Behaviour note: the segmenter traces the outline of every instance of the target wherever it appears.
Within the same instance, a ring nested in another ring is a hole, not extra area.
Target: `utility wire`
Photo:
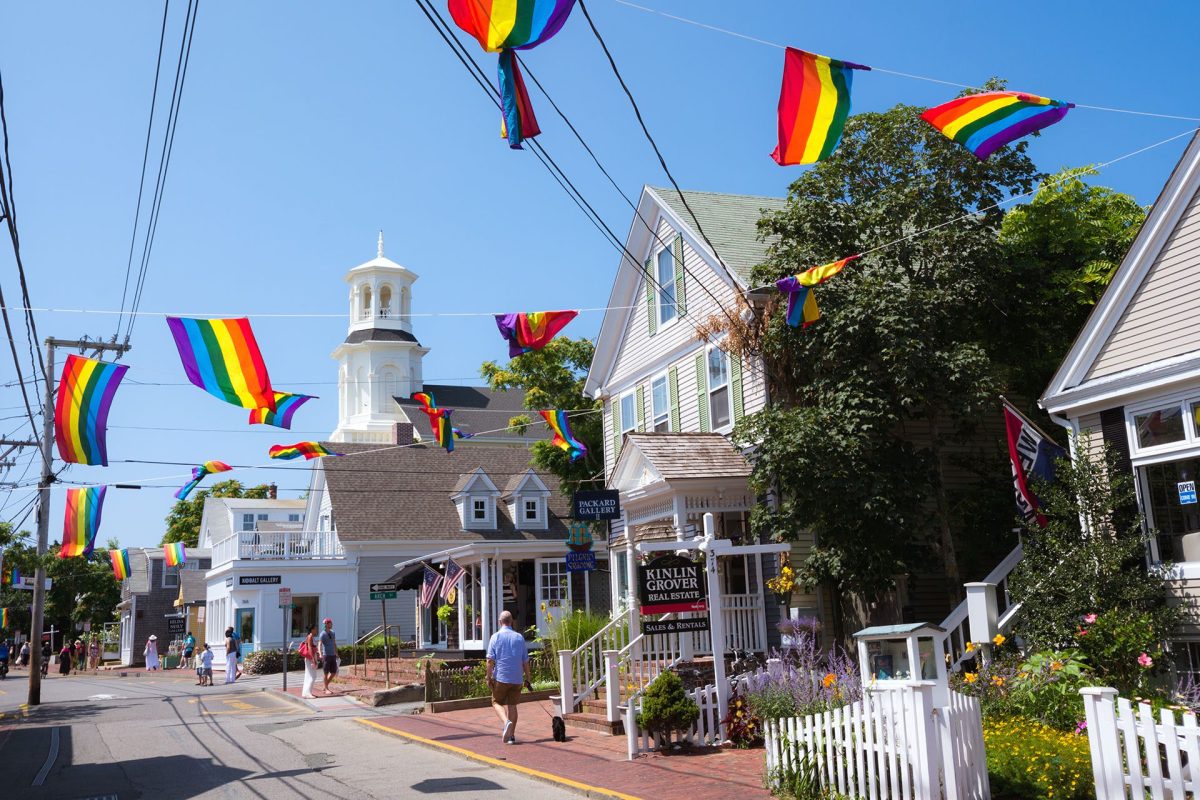
[[[121,302],[121,313],[118,319],[114,338],[119,335],[122,326],[132,267],[132,260],[140,222],[140,213],[143,197],[147,164],[157,101],[157,92],[160,78],[170,0],[165,0],[160,35],[149,117],[145,140],[133,228],[128,256]]]

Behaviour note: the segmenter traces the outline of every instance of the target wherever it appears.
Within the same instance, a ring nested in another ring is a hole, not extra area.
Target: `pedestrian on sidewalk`
[[[72,653],[71,642],[65,641],[59,653],[59,671],[60,675],[65,676],[69,675],[71,667]]]
[[[86,650],[81,639],[76,639],[74,645],[74,667],[76,672],[83,672],[86,668]]]
[[[97,673],[100,660],[100,643],[98,637],[92,636],[88,645],[89,668],[93,673]]]
[[[29,665],[31,654],[30,642],[27,640],[22,645],[18,660],[18,666],[25,668]]]
[[[189,631],[184,641],[183,657],[180,663],[180,669],[191,668],[193,665],[192,661],[195,650],[195,638]]]
[[[318,655],[318,646],[316,641],[317,627],[314,623],[309,625],[306,636],[299,647],[299,653],[303,660],[305,673],[301,696],[305,699],[315,699],[312,693],[314,683],[318,676],[318,670],[320,666],[320,661]]]
[[[524,637],[512,629],[513,621],[511,612],[504,610],[499,616],[499,628],[492,636],[487,647],[487,683],[491,692],[492,705],[502,723],[502,741],[506,744],[516,744],[515,732],[518,716],[517,706],[523,684],[530,687],[531,675],[527,646]]]
[[[324,676],[324,691],[326,695],[330,694],[329,687],[330,683],[337,674],[339,666],[337,654],[336,639],[333,629],[333,622],[331,618],[323,619],[324,629],[320,635],[319,640]]]
[[[226,670],[226,684],[233,684],[237,677],[237,641],[234,635],[233,627],[228,627],[225,632]]]
[[[198,659],[199,666],[197,667],[198,681],[198,685],[205,686],[212,686],[212,676],[213,678],[212,664],[214,656],[207,642],[205,643]]]
[[[147,671],[157,671],[160,667],[160,661],[157,649],[157,635],[151,634],[148,639],[144,651],[145,663]]]

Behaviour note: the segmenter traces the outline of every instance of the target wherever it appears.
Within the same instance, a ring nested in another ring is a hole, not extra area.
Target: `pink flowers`
[[[1140,666],[1144,668],[1149,668],[1153,666],[1153,660],[1147,653],[1143,652],[1139,656],[1137,660]]]
[[[1098,618],[1096,614],[1092,613],[1092,614],[1085,615],[1084,620],[1085,624],[1092,624],[1096,622]]]

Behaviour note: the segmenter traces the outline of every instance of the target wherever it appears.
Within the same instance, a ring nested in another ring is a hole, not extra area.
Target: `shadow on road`
[[[253,773],[219,764],[210,759],[183,755],[171,755],[123,761],[119,763],[74,765],[53,771],[42,787],[30,787],[28,783],[15,796],[33,798],[96,797],[153,797],[190,798],[214,791],[227,790]]]
[[[504,790],[504,787],[492,781],[483,778],[471,777],[454,777],[450,778],[441,778],[427,779],[411,785],[412,789],[423,794],[438,794],[454,792],[467,792]]]

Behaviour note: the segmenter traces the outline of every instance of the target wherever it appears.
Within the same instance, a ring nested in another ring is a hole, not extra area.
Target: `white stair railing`
[[[1005,633],[1011,629],[1020,611],[1020,604],[1011,603],[1008,587],[1009,577],[1022,557],[1022,547],[1018,544],[981,582],[966,584],[967,596],[948,616],[941,625],[947,632],[944,641],[944,647],[950,669],[956,672],[962,664],[975,656],[967,650],[968,642],[982,643],[990,640],[994,634],[985,636],[984,630]]]
[[[563,689],[563,713],[571,712],[580,701],[585,699],[607,681],[605,651],[621,651],[630,643],[629,616],[622,613],[573,651],[560,651],[560,685]]]

